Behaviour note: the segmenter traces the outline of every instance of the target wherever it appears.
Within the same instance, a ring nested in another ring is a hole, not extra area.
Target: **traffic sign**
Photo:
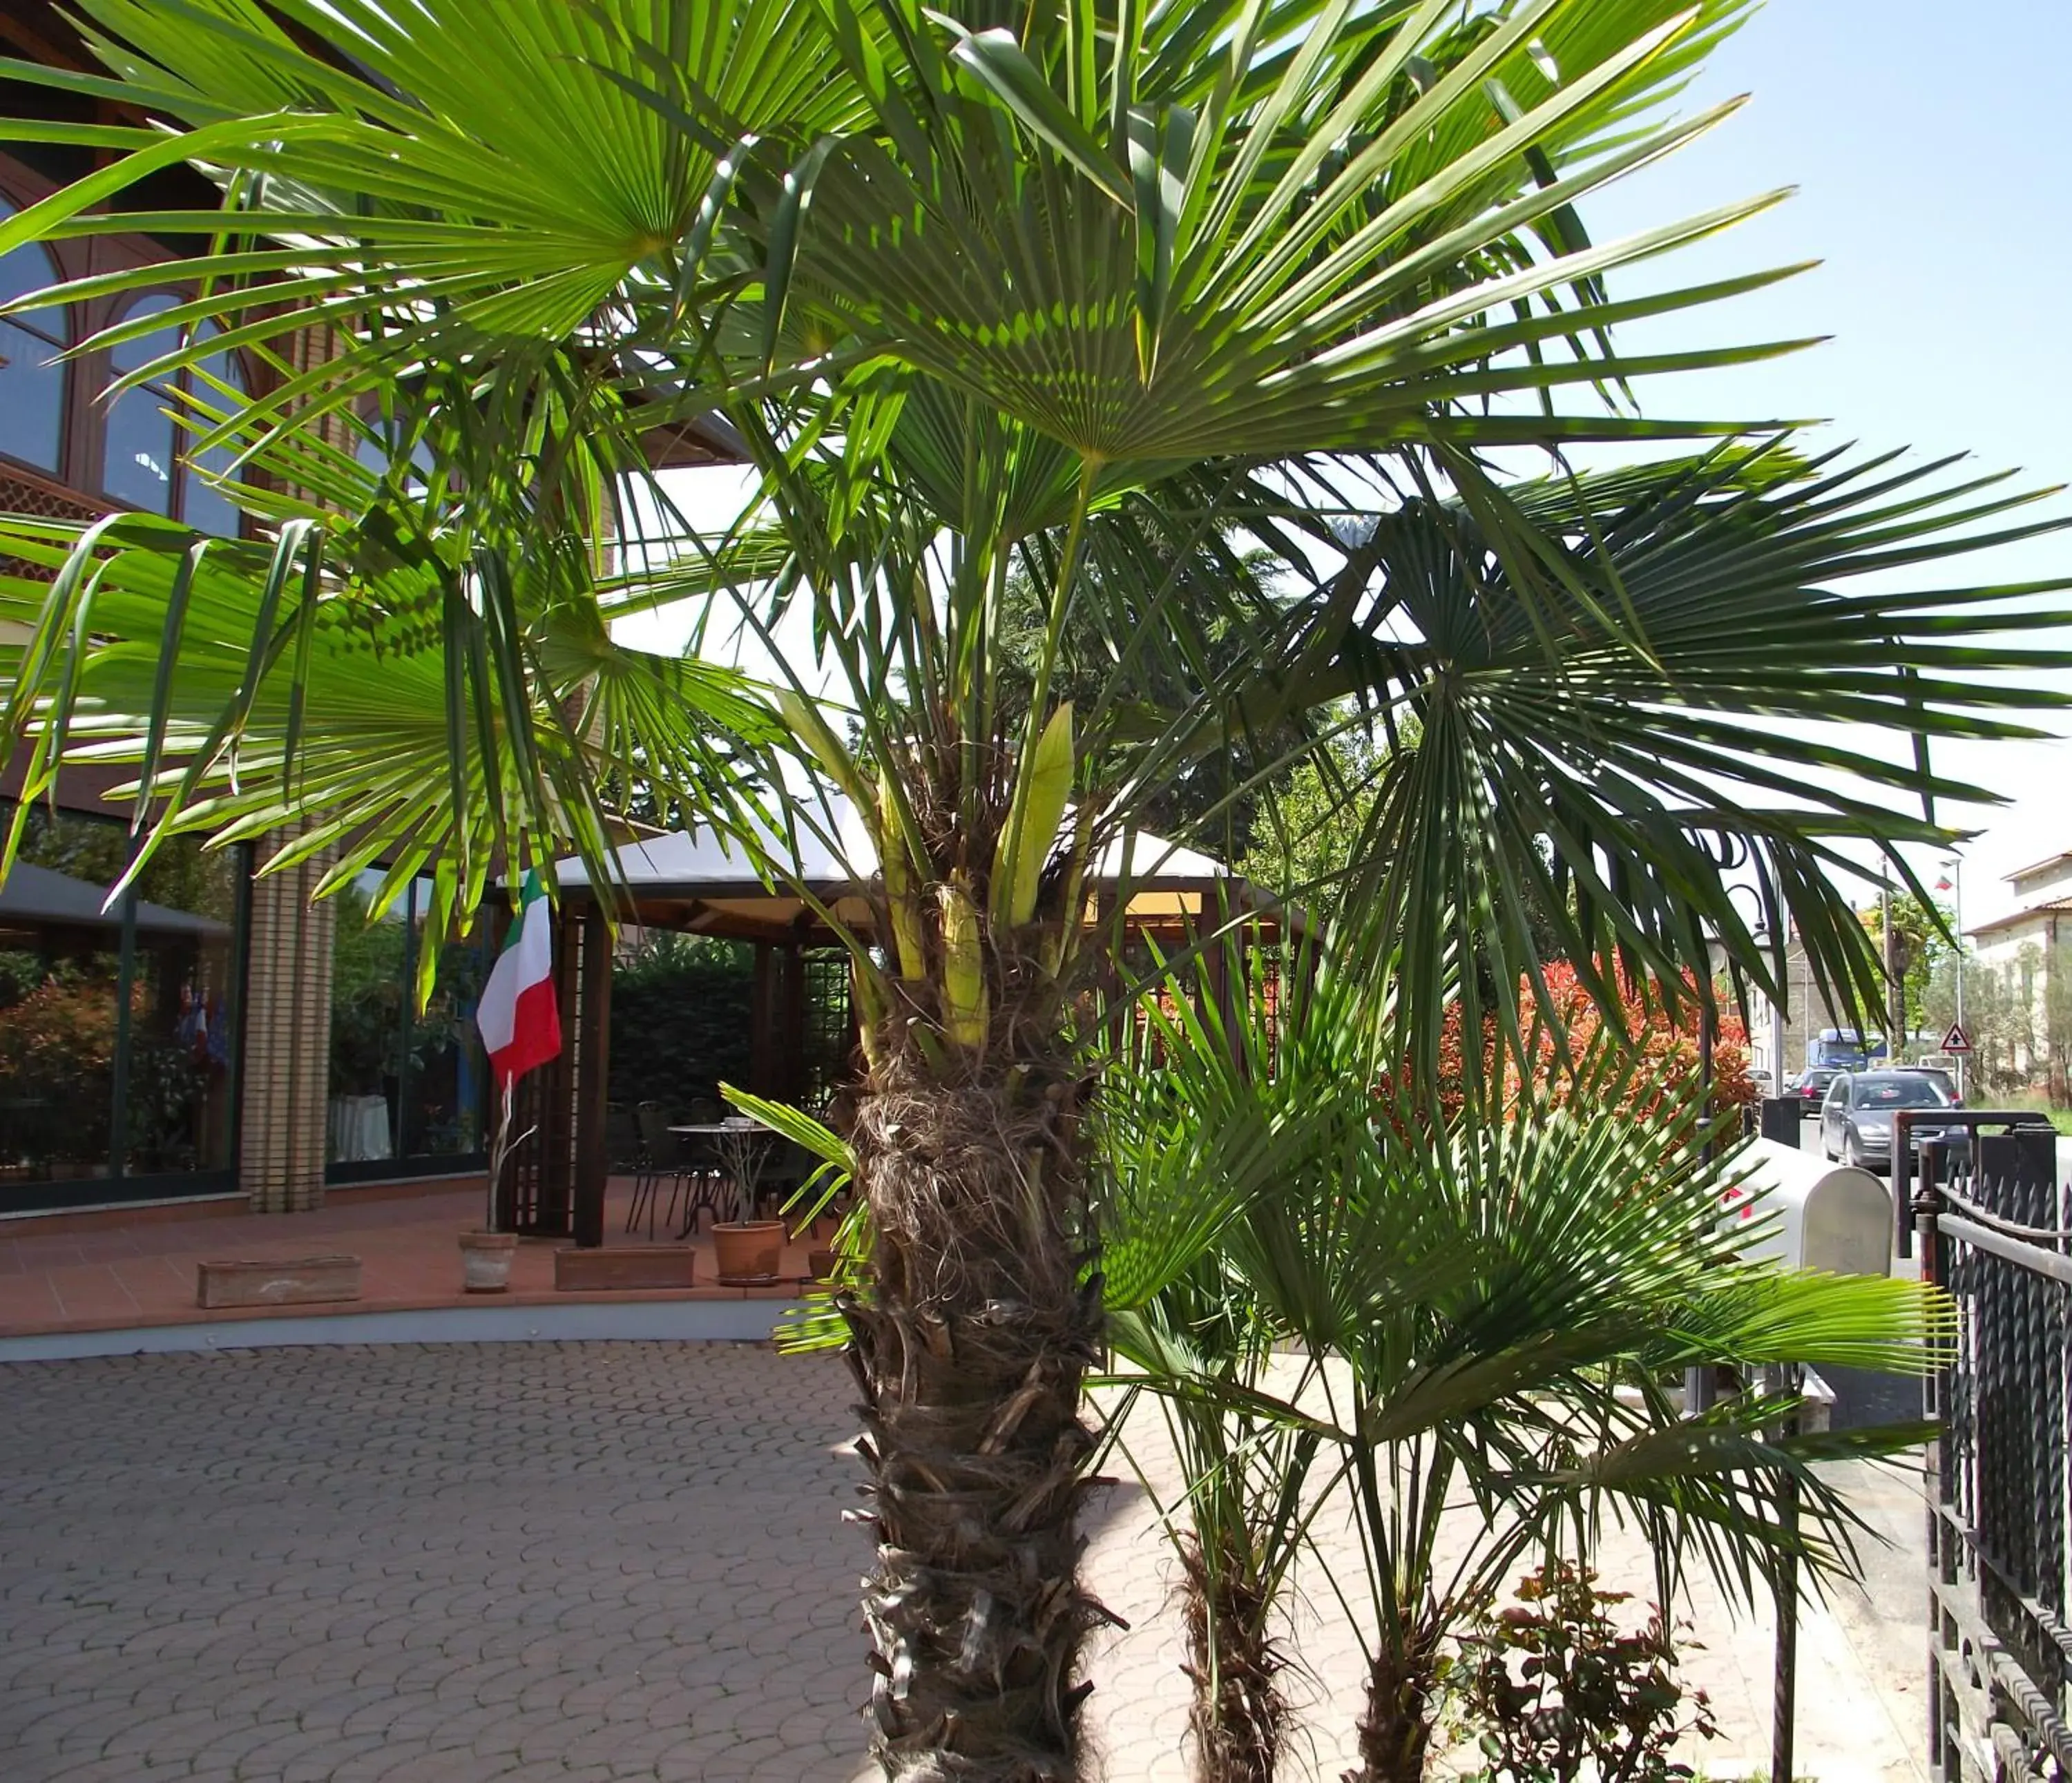
[[[1968,1054],[1973,1051],[1973,1046],[1962,1024],[1953,1022],[1942,1039],[1941,1050],[1951,1054]]]

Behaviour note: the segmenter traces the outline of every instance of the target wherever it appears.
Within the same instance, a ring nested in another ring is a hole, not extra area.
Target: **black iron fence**
[[[2072,1510],[2072,1443],[2068,1443],[2068,1365],[2072,1365],[2072,1200],[2058,1182],[2054,1133],[2004,1116],[1980,1115],[1967,1141],[1923,1140],[1917,1170],[1907,1171],[1906,1134],[1895,1135],[1895,1201],[1911,1206],[1924,1279],[1942,1285],[1959,1311],[1956,1341],[1929,1388],[1930,1411],[1944,1425],[1929,1481],[1930,1762],[1940,1780],[2071,1778],[2072,1626],[2067,1624],[2066,1528]]]
[[[1913,1135],[1916,1126],[1929,1125],[1942,1133],[1957,1136],[1957,1143],[1944,1144],[1938,1153],[1941,1185],[1965,1197],[1974,1197],[1980,1158],[2000,1157],[1996,1171],[2034,1168],[2049,1177],[2054,1171],[2047,1155],[2055,1144],[2055,1132],[2047,1117],[2034,1111],[1975,1109],[1900,1111],[1895,1113],[1892,1173],[1896,1255],[1905,1259],[1914,1255],[1913,1193],[1921,1144]],[[2031,1167],[2018,1161],[2033,1152],[2041,1162]],[[2016,1142],[2011,1148],[2003,1143],[2009,1138]]]

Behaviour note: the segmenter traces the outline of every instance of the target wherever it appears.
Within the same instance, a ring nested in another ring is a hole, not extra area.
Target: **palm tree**
[[[1536,1555],[1588,1563],[1605,1517],[1636,1521],[1651,1538],[1664,1603],[1694,1557],[1745,1600],[1787,1559],[1832,1573],[1850,1566],[1855,1514],[1814,1462],[1909,1448],[1929,1432],[1918,1423],[1808,1436],[1778,1435],[1787,1399],[1752,1391],[1687,1419],[1665,1387],[1688,1366],[1828,1364],[1922,1373],[1951,1328],[1952,1308],[1936,1292],[1887,1278],[1819,1276],[1741,1260],[1749,1233],[1722,1226],[1720,1198],[1745,1178],[1737,1156],[1711,1156],[1702,1084],[1656,1078],[1648,1117],[1604,1118],[1632,1095],[1646,1062],[1605,1048],[1576,1060],[1580,1092],[1560,1103],[1470,1109],[1443,1125],[1375,1087],[1389,1059],[1387,982],[1338,945],[1286,975],[1282,995],[1243,1004],[1231,1028],[1189,1014],[1177,980],[1151,1021],[1157,1060],[1107,1090],[1111,1328],[1125,1382],[1162,1402],[1190,1492],[1174,1514],[1195,1691],[1196,1773],[1207,1783],[1270,1780],[1289,1718],[1277,1691],[1286,1585],[1301,1549],[1313,1547],[1350,1622],[1369,1633],[1367,1696],[1359,1727],[1359,1783],[1416,1783],[1439,1711],[1445,1649]],[[1315,1531],[1349,1522],[1356,1568],[1334,1568]]]
[[[10,581],[5,750],[27,750],[31,791],[80,748],[140,764],[139,834],[288,835],[273,861],[336,849],[331,888],[371,861],[435,877],[434,922],[465,922],[492,875],[572,847],[605,885],[615,816],[660,810],[720,824],[781,877],[801,828],[838,836],[837,796],[867,828],[868,923],[820,912],[851,947],[870,1057],[854,1156],[875,1239],[872,1291],[848,1300],[880,1553],[870,1591],[874,1749],[896,1776],[1029,1778],[1073,1773],[1079,1639],[1100,1613],[1077,1584],[1083,1377],[1102,1343],[1101,1284],[1083,1209],[1084,1081],[1070,1020],[1079,972],[1114,940],[1085,922],[1092,862],[1130,836],[1162,787],[1237,743],[1328,737],[1346,700],[1420,729],[1373,824],[1377,946],[1403,963],[1398,1038],[1421,1070],[1454,986],[1511,986],[1533,954],[1519,876],[1546,877],[1564,954],[1674,977],[1701,929],[1766,984],[1782,976],[1726,893],[1742,857],[1827,975],[1868,984],[1875,966],[1827,867],[1844,852],[1935,836],[1931,739],[2006,733],[2042,697],[1984,672],[2033,662],[2005,635],[2049,620],[2008,591],[1837,593],[1851,576],[1959,549],[2008,499],[1732,446],[1666,469],[1508,491],[1490,452],[1734,433],[1737,423],[1640,416],[1630,380],[1781,351],[1785,343],[1622,355],[1612,329],[1756,288],[1781,272],[1620,299],[1618,269],[1720,230],[1776,195],[1600,245],[1577,212],[1593,190],[1719,121],[1665,121],[1662,105],[1745,4],[1669,0],[1062,0],[948,18],[912,0],[428,0],[400,12],[375,0],[81,0],[106,75],[17,68],[151,123],[7,126],[118,158],[0,227],[0,243],[123,228],[193,239],[193,301],[150,321],[216,321],[211,349],[325,331],[260,398],[193,416],[195,446],[235,448],[265,543],[206,545],[147,520],[82,530],[10,522],[0,547],[54,577]],[[711,602],[760,635],[803,614],[815,660],[775,662],[773,690],[612,640],[613,618],[679,598]],[[644,447],[719,417],[757,481],[737,523],[698,536],[641,470]],[[106,212],[105,199],[175,159],[220,180],[221,212]],[[1836,716],[1919,744],[1901,763],[1793,728]],[[352,475],[347,447],[376,413],[393,455],[378,481]],[[1043,594],[1034,651],[1001,617],[1016,573]]]
[[[1226,943],[1244,1002],[1228,1016],[1214,998],[1196,1000],[1187,975],[1168,969],[1129,1010],[1096,1105],[1094,1201],[1102,1240],[1110,1346],[1123,1391],[1107,1413],[1107,1428],[1149,1487],[1153,1474],[1132,1450],[1132,1419],[1149,1382],[1166,1439],[1178,1463],[1182,1497],[1161,1511],[1178,1565],[1190,1682],[1194,1773],[1202,1783],[1272,1783],[1295,1720],[1281,1682],[1290,1665],[1285,1599],[1321,1502],[1310,1487],[1323,1443],[1316,1428],[1280,1415],[1276,1348],[1286,1334],[1233,1265],[1227,1240],[1256,1200],[1280,1195],[1292,1174],[1357,1176],[1373,1112],[1370,977],[1326,968],[1306,942],[1247,960]]]

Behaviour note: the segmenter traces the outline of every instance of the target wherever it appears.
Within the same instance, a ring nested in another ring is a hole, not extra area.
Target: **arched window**
[[[175,416],[195,414],[185,394],[215,409],[225,405],[218,383],[241,392],[245,384],[236,355],[220,350],[178,372],[126,390],[110,405],[105,420],[103,485],[108,494],[129,506],[171,516],[204,532],[232,536],[238,531],[239,510],[196,470],[227,468],[231,454],[223,447],[186,458],[190,433],[175,423]],[[177,345],[178,327],[170,323],[111,349],[110,364],[117,374],[147,364]],[[130,319],[169,310],[180,300],[162,292],[142,297],[128,312]],[[199,324],[204,339],[217,332],[212,324]]]
[[[60,467],[66,371],[56,357],[69,343],[68,323],[63,308],[49,308],[0,318],[0,453],[53,473]],[[56,265],[43,247],[30,243],[0,258],[0,302],[8,302],[57,282]],[[0,220],[14,215],[14,207],[0,199]]]

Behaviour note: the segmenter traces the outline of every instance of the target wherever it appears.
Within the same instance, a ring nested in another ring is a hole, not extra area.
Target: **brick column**
[[[315,886],[332,859],[327,850],[299,867],[254,881],[249,929],[238,1178],[254,1212],[293,1213],[323,1206],[327,1135],[328,1056],[335,905],[313,898]],[[290,370],[298,375],[338,358],[340,343],[327,329],[297,330],[286,343]],[[351,451],[354,438],[337,417],[326,417],[315,429],[319,438],[340,450]],[[260,844],[261,861],[283,838],[278,833]]]
[[[313,900],[314,889],[329,861],[322,855],[291,870],[258,878],[253,887],[246,981],[239,1181],[255,1212],[297,1212],[322,1206],[326,1150],[334,902]]]

